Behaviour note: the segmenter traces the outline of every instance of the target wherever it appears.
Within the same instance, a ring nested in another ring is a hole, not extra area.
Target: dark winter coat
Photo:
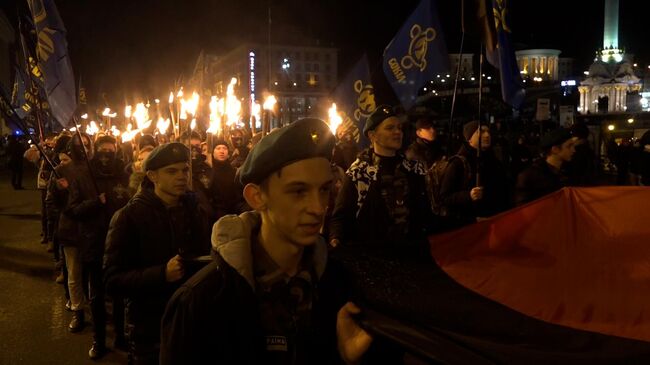
[[[200,271],[175,292],[169,302],[162,321],[162,339],[160,357],[160,364],[197,364],[202,363],[225,364],[271,364],[265,346],[265,339],[260,322],[260,311],[255,292],[254,268],[251,239],[251,233],[259,229],[260,219],[257,213],[250,212],[237,216],[228,216],[218,222],[213,233],[213,253],[214,261]],[[336,314],[347,298],[346,280],[341,266],[327,259],[326,243],[320,240],[313,249],[314,267],[318,280],[314,288],[317,292],[312,308],[312,333],[300,339],[306,348],[296,350],[309,357],[304,364],[334,364],[339,362],[336,346]]]
[[[99,162],[94,158],[91,162],[92,177],[89,173],[89,169],[85,167],[77,171],[75,179],[70,182],[70,195],[68,211],[69,216],[76,220],[79,224],[80,250],[80,256],[83,262],[101,262],[103,258],[106,238],[110,221],[114,213],[125,205],[130,198],[128,187],[128,176],[125,172],[123,164],[120,160],[115,160],[113,167],[103,172],[99,167]],[[106,197],[106,204],[102,204],[98,198],[102,192]],[[97,189],[93,183],[93,176],[97,186]]]
[[[406,152],[406,157],[412,160],[418,161],[426,165],[426,168],[429,169],[434,163],[442,158],[444,154],[442,147],[440,142],[436,140],[429,142],[424,140],[420,138],[416,138],[416,139],[409,147]]]
[[[212,199],[213,208],[216,214],[216,221],[227,214],[239,214],[250,209],[245,202],[243,196],[243,188],[240,183],[236,180],[236,169],[227,162],[221,162],[214,160],[212,170],[212,184],[210,188],[210,195]]]
[[[356,159],[359,152],[357,145],[351,141],[339,141],[335,146],[332,158],[332,162],[343,169],[343,170],[347,170]]]
[[[518,175],[516,186],[515,199],[515,205],[521,205],[537,199],[556,191],[559,190],[566,185],[567,179],[561,171],[550,165],[544,159],[540,159],[531,166]]]
[[[452,158],[444,174],[440,188],[441,199],[448,212],[448,228],[455,228],[476,222],[476,217],[488,217],[499,213],[508,209],[510,200],[508,192],[507,176],[505,170],[501,164],[490,150],[481,153],[480,174],[480,183],[483,188],[483,198],[475,202],[471,200],[470,192],[476,185],[477,161],[476,150],[465,143],[459,150],[458,155],[463,157],[466,163],[461,158]],[[469,166],[470,171],[466,171],[466,164]]]
[[[49,203],[49,208],[55,215],[57,210],[59,211],[58,220],[55,234],[58,239],[60,244],[71,247],[78,247],[79,241],[79,231],[78,222],[72,216],[68,210],[70,203],[69,187],[66,189],[59,189],[57,185],[55,174],[50,180],[47,196],[46,194],[46,207]],[[78,172],[87,169],[84,161],[73,161],[67,165],[58,165],[55,170],[61,178],[65,178],[69,183],[75,180]]]
[[[375,245],[394,244],[407,240],[413,241],[431,231],[430,226],[432,215],[426,192],[424,165],[415,161],[410,161],[399,155],[388,159],[376,156],[371,149],[360,153],[358,158],[346,173],[341,190],[337,198],[330,225],[329,240],[337,239],[341,242],[371,243]],[[399,169],[406,177],[408,193],[404,202],[408,209],[408,231],[406,235],[393,230],[394,225],[383,195],[381,185],[383,175],[386,173],[386,169]]]
[[[181,208],[185,215],[179,221],[155,194],[150,183],[145,183],[137,194],[130,200],[126,206],[116,212],[111,221],[106,241],[106,248],[104,260],[105,281],[107,293],[127,298],[128,320],[133,326],[133,341],[143,343],[159,343],[160,322],[166,303],[176,289],[193,273],[188,269],[185,273],[187,277],[174,283],[167,282],[165,274],[167,262],[178,254],[187,257],[207,254],[209,250],[209,235],[203,217],[200,213],[193,194],[187,194],[182,198]]]

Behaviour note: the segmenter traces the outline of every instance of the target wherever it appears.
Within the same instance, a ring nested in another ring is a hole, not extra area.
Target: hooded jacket
[[[213,261],[190,279],[174,293],[167,306],[162,322],[162,335],[160,364],[192,364],[205,363],[228,364],[267,364],[264,334],[261,329],[258,303],[256,298],[252,246],[252,235],[259,230],[261,219],[257,212],[246,212],[239,216],[231,215],[223,217],[215,224],[212,234]],[[317,277],[314,287],[317,293],[312,304],[312,331],[305,341],[307,348],[300,351],[310,357],[305,363],[314,364],[331,364],[339,361],[336,346],[336,314],[347,298],[346,282],[340,265],[327,259],[327,246],[321,238],[312,249],[314,269]]]
[[[179,253],[183,258],[204,255],[209,252],[209,246],[207,226],[199,210],[194,195],[189,193],[181,198],[182,222],[176,222],[178,215],[172,213],[156,195],[150,184],[143,184],[141,190],[130,200],[126,206],[116,212],[111,221],[106,241],[106,249],[104,259],[104,277],[107,294],[128,298],[128,320],[133,326],[133,340],[151,343],[159,343],[160,321],[167,301],[173,292],[194,273],[186,268],[184,278],[174,283],[167,283],[165,273],[167,262]],[[178,227],[184,227],[179,232]]]

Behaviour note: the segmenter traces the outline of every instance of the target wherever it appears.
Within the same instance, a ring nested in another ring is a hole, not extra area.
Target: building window
[[[305,52],[305,59],[306,61],[310,61],[311,59],[311,54],[309,52]]]
[[[306,63],[305,66],[305,71],[312,71],[311,66],[311,64],[310,63]]]
[[[312,66],[314,66],[314,71],[318,71],[316,72],[320,71],[320,64],[316,63]]]
[[[311,74],[305,74],[305,80],[306,82],[310,82],[311,78]]]
[[[321,59],[320,58],[320,53],[318,52],[317,51],[314,55],[314,59],[317,60]]]

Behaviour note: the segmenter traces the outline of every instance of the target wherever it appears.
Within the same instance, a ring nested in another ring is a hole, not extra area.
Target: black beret
[[[99,137],[98,137],[96,141],[95,142],[95,147],[97,148],[102,144],[109,143],[115,145],[116,145],[117,141],[116,141],[115,137],[114,137],[110,135],[103,135]]]
[[[138,144],[139,149],[141,149],[146,146],[148,145],[153,147],[157,147],[159,145],[158,144],[153,136],[149,134],[145,134],[140,137]]]
[[[281,168],[297,161],[317,157],[323,157],[330,161],[335,143],[335,139],[328,126],[323,120],[312,118],[303,118],[287,126],[277,129],[261,139],[250,152],[241,168],[239,177],[242,184],[254,183],[258,184],[274,172],[280,170]]]
[[[433,128],[434,127],[433,122],[427,119],[421,118],[416,121],[415,126],[416,130],[423,129]]]
[[[568,129],[563,128],[559,128],[550,132],[546,134],[541,138],[540,145],[541,149],[548,149],[552,147],[561,145],[568,140],[572,138],[572,135]]]
[[[375,129],[386,119],[390,117],[394,117],[397,115],[394,111],[393,108],[387,105],[379,105],[367,119],[363,129],[363,134],[367,137],[369,131],[373,131]]]
[[[213,146],[216,147],[220,145],[223,145],[230,149],[229,145],[226,141],[225,139],[219,138],[215,140],[214,139]]]
[[[189,162],[190,158],[190,154],[188,149],[185,145],[175,142],[172,143],[161,145],[153,149],[143,164],[143,171],[155,170],[173,164],[181,162]]]
[[[477,130],[478,130],[479,122],[477,121],[473,121],[466,123],[463,127],[463,135],[466,141],[469,141]]]

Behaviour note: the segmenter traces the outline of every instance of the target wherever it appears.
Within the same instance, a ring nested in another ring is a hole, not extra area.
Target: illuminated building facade
[[[636,74],[634,66],[631,59],[618,44],[618,18],[619,0],[605,0],[605,16],[603,42],[603,48],[597,52],[594,62],[585,73],[586,77],[579,87],[580,95],[580,105],[577,110],[582,114],[605,113],[618,113],[628,111],[628,96],[632,93],[636,95],[641,89],[640,79]]]
[[[273,94],[278,100],[277,114],[273,120],[273,127],[286,124],[301,117],[312,116],[324,117],[327,113],[329,93],[336,87],[338,80],[337,58],[338,50],[332,47],[312,46],[274,45],[269,46],[261,44],[246,43],[220,56],[205,56],[205,60],[195,71],[193,79],[200,80],[196,73],[202,73],[203,92],[222,96],[232,77],[238,78],[235,94],[245,99],[241,104],[249,106],[252,99],[262,104],[266,95]]]

